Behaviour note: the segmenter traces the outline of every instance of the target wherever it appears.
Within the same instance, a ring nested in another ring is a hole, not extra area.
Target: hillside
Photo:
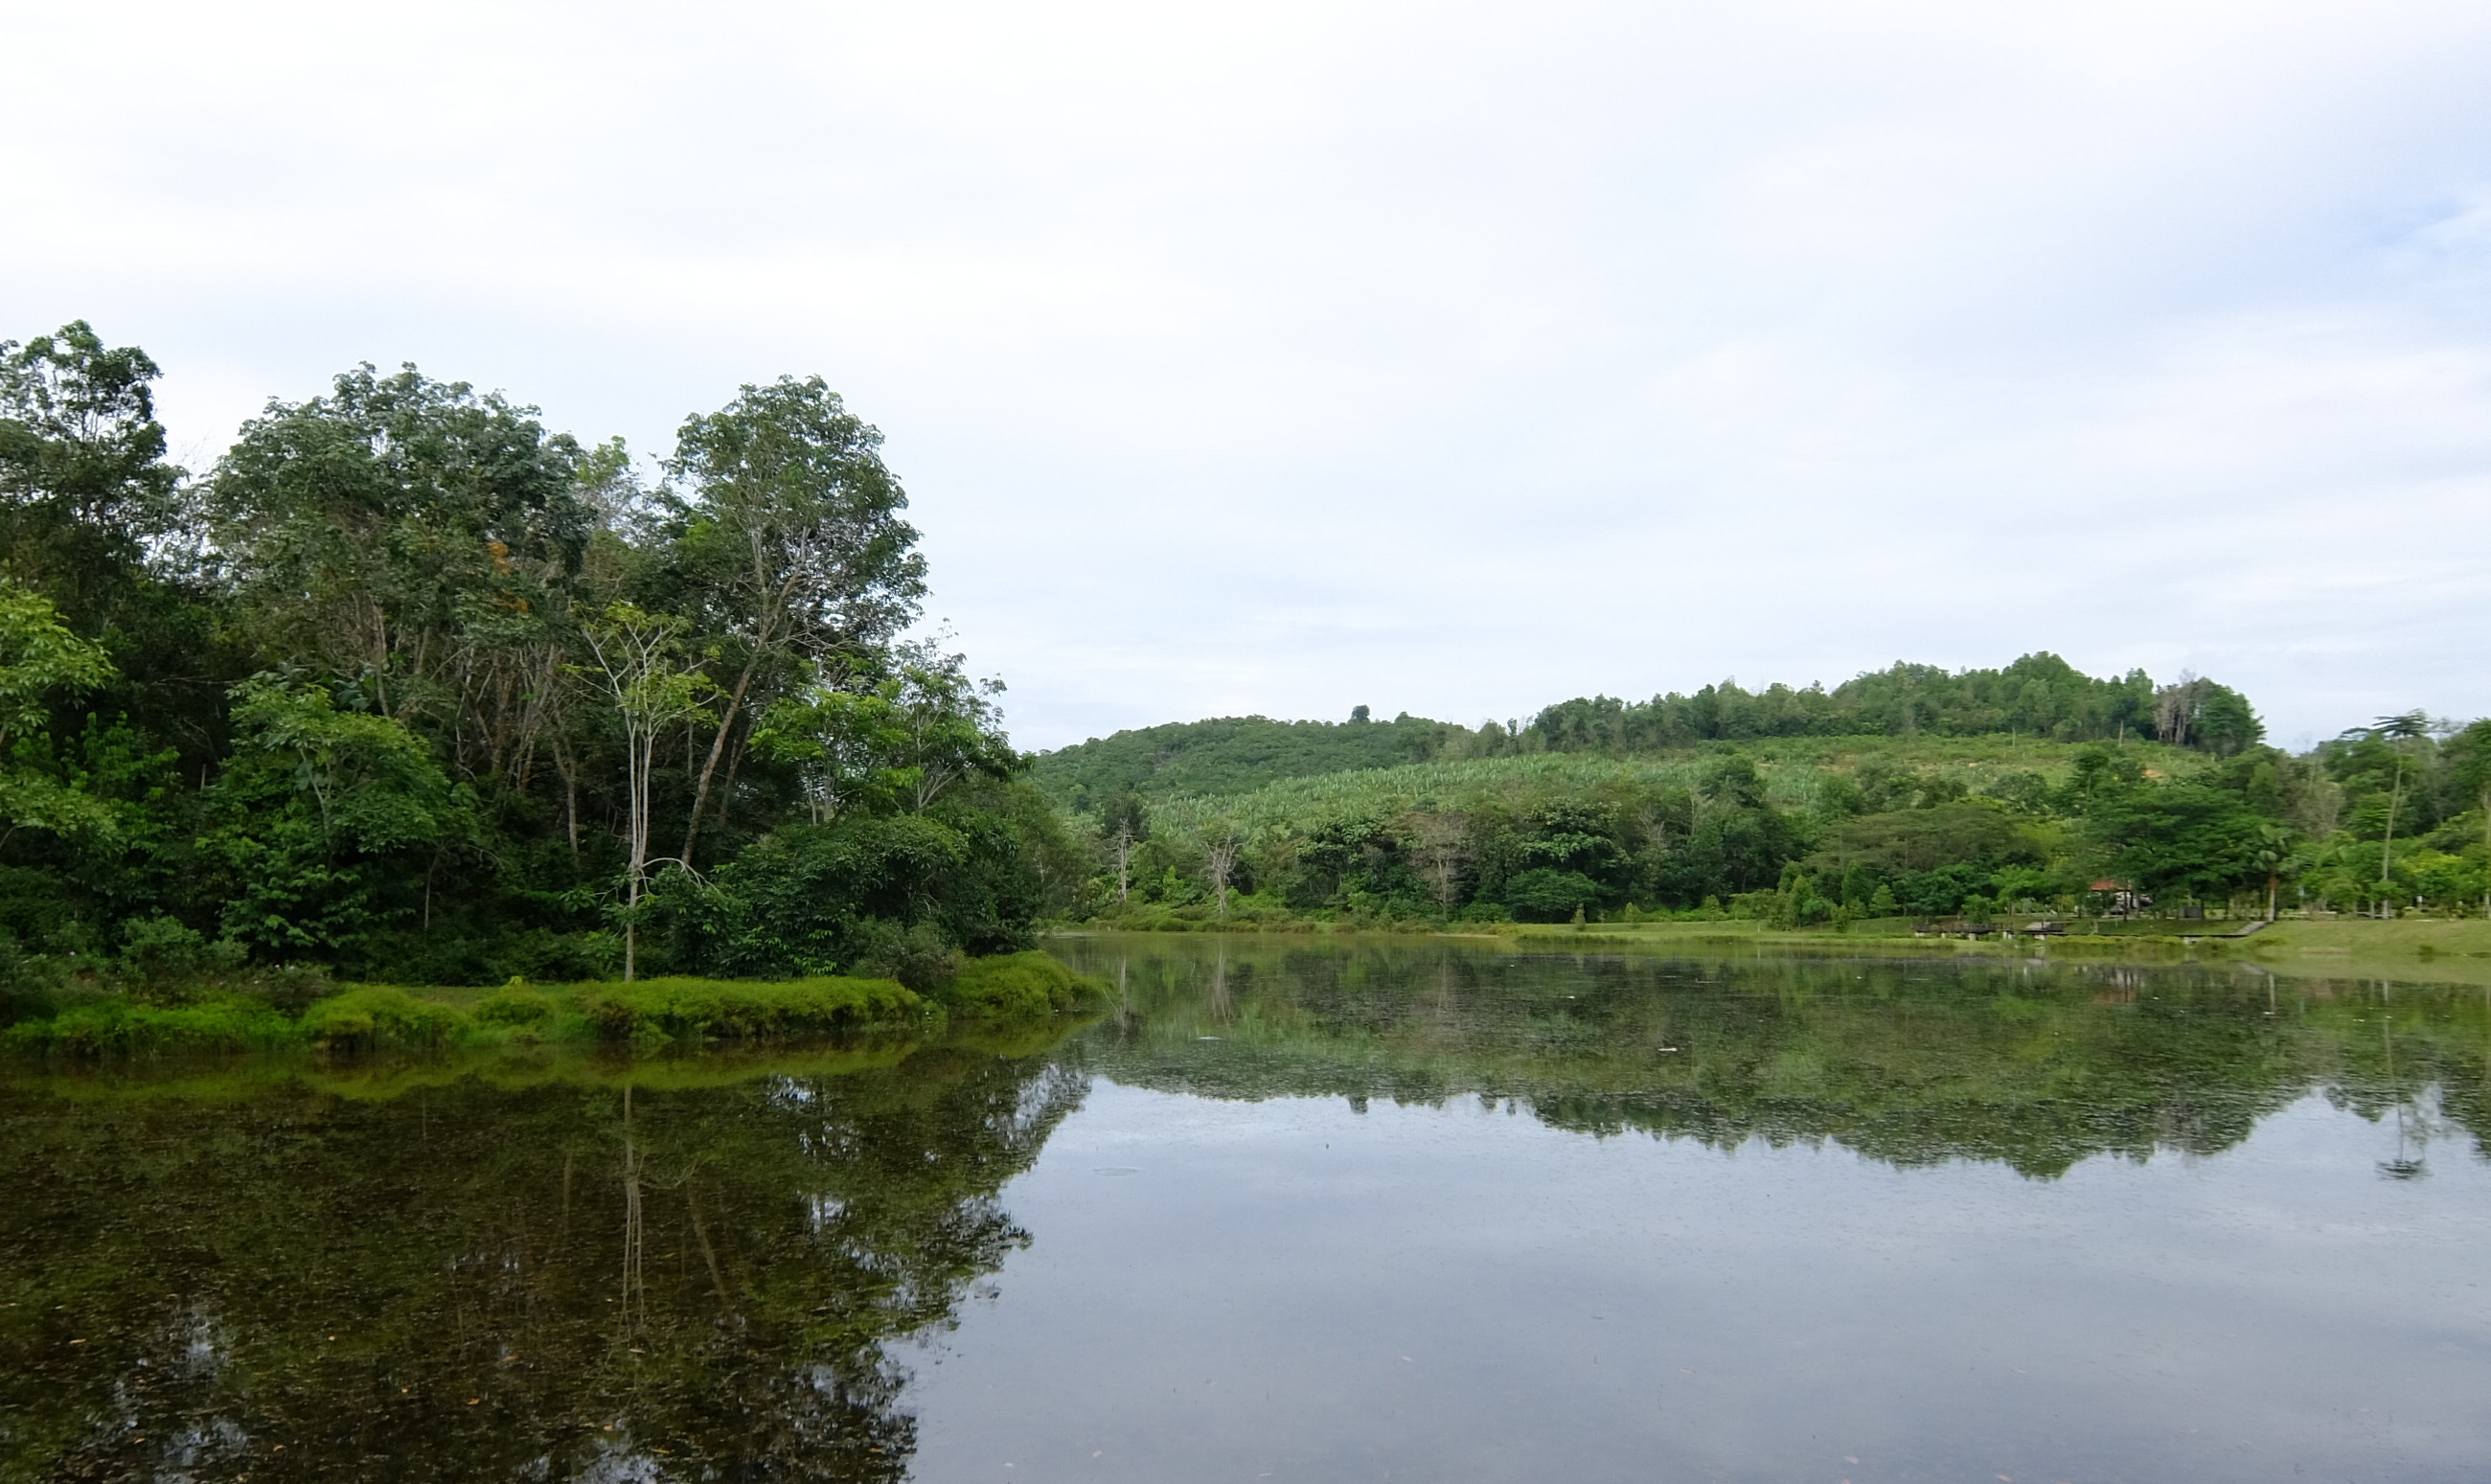
[[[1280,777],[1236,793],[1171,796],[1157,800],[1149,813],[1155,829],[1194,832],[1225,820],[1245,830],[1304,829],[1316,822],[1348,818],[1389,819],[1413,811],[1527,810],[1551,800],[1697,788],[1729,748],[1717,744],[1640,757],[1554,752],[1493,757],[1442,759],[1399,766]],[[1948,796],[1999,797],[2030,779],[2046,788],[2064,785],[2086,744],[2001,735],[1970,738],[1782,738],[1736,749],[1754,766],[1763,802],[1782,811],[1823,810],[1829,789],[1885,777],[1932,780],[1935,792]],[[2209,761],[2183,749],[2133,742],[2121,750],[2140,769],[2163,777],[2200,769]]]
[[[1083,888],[1091,917],[1137,925],[1222,922],[1562,920],[1754,917],[1791,926],[1892,919],[1984,921],[2011,913],[2268,911],[2295,905],[2375,914],[2491,912],[2491,719],[2451,731],[2418,713],[2382,719],[2299,756],[2265,746],[2244,697],[2208,681],[2092,680],[2044,655],[1992,672],[1900,666],[1833,688],[1744,690],[1726,684],[1632,705],[1597,697],[1546,708],[1526,727],[1467,729],[1415,718],[1328,725],[1249,718],[1128,732],[1039,760],[1040,780],[1103,868]]]
[[[1403,714],[1391,721],[1279,721],[1258,715],[1167,724],[1118,733],[1038,756],[1031,776],[1057,806],[1085,812],[1126,793],[1155,800],[1240,795],[1282,780],[1415,764],[1567,754],[1641,757],[1683,755],[1709,743],[1787,744],[1809,740],[2020,739],[2068,742],[2152,740],[2227,756],[2258,742],[2263,730],[2244,697],[2227,687],[2188,675],[2161,686],[2140,670],[2116,678],[2088,677],[2051,653],[2030,654],[2002,668],[1956,670],[1900,662],[1833,686],[1772,684],[1751,692],[1731,681],[1634,703],[1597,695],[1547,705],[1518,730],[1488,721],[1474,729]]]
[[[1152,798],[1229,795],[1282,779],[1392,767],[1436,757],[1450,742],[1470,737],[1467,729],[1405,714],[1389,721],[1281,721],[1262,716],[1227,717],[1124,731],[1039,756],[1030,776],[1057,805],[1081,811],[1127,790]]]

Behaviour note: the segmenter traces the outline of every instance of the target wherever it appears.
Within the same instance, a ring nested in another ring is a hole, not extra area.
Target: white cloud
[[[2245,686],[2289,737],[2391,711],[2491,712],[2482,650],[2491,485],[2491,12],[2460,4],[1539,6],[1279,5],[1208,12],[1135,5],[450,5],[389,13],[303,4],[39,6],[8,0],[15,106],[0,163],[14,183],[0,244],[0,335],[83,316],[163,361],[177,443],[211,451],[266,395],[304,396],[352,362],[407,360],[542,402],[556,424],[661,451],[676,420],[778,370],[822,371],[885,430],[936,557],[937,598],[980,666],[1008,675],[1019,736],[1035,744],[1203,713],[1515,714],[1566,694],[1842,676],[1899,657],[1991,664],[2044,646],[2096,670],[2191,665]]]

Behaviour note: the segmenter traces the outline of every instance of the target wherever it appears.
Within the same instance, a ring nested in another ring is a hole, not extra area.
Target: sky
[[[1899,660],[1983,667],[2047,649],[2095,673],[2196,670],[2242,688],[2295,746],[2386,713],[2491,713],[2491,6],[2420,0],[2064,3],[1418,4],[809,3],[61,4],[0,0],[13,100],[0,157],[0,338],[84,319],[164,365],[159,404],[182,461],[202,471],[267,398],[303,399],[364,360],[505,391],[559,428],[662,456],[680,421],[780,373],[820,374],[884,434],[933,567],[930,603],[979,673],[1004,677],[1014,740],[1034,748],[1199,715],[1519,717],[1563,697],[1840,680]]]

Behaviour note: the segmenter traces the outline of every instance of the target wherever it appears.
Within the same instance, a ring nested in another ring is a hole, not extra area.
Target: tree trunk
[[[759,660],[757,652],[747,663],[732,693],[706,761],[700,771],[680,858],[687,868],[690,867],[703,812],[720,758],[724,752]]]
[[[2392,833],[2400,800],[2401,771],[2400,758],[2391,788],[2390,807],[2387,819],[2383,841],[2383,860],[2381,882],[2384,901],[2386,887],[2389,880],[2392,855]]]
[[[580,848],[576,775],[566,747],[557,739],[553,748],[556,767],[564,781],[568,841],[576,870],[579,860]]]

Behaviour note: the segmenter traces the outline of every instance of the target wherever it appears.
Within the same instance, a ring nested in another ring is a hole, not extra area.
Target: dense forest
[[[1901,918],[1985,921],[2007,913],[2491,912],[2491,721],[2458,727],[2413,713],[2358,727],[2301,756],[2265,745],[2256,713],[2237,691],[2191,676],[2158,686],[2141,673],[2100,681],[2038,654],[1996,672],[1898,665],[1828,690],[1718,686],[1632,706],[1598,698],[1552,705],[1526,726],[1468,729],[1410,718],[1328,724],[1224,721],[1128,733],[1040,758],[1034,773],[1101,854],[1089,906],[1102,919],[1153,925],[1316,918],[1380,921],[1631,919],[1652,915],[1762,917],[1794,925]],[[1214,778],[1232,787],[1189,793],[1181,784]]]
[[[622,447],[546,430],[528,407],[415,370],[349,369],[322,395],[269,403],[210,470],[173,467],[150,394],[157,364],[76,325],[0,349],[0,964],[8,975],[213,973],[289,964],[404,983],[684,973],[753,975],[852,972],[938,980],[959,954],[1018,947],[1090,868],[1030,784],[1000,728],[994,691],[937,644],[907,639],[925,594],[926,567],[878,435],[816,377],[748,385],[723,408],[686,419],[670,455],[648,473]]]

